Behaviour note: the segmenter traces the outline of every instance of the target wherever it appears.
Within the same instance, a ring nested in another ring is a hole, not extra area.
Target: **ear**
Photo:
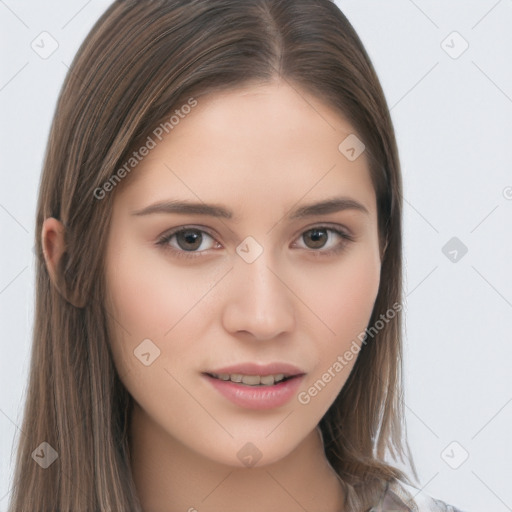
[[[45,260],[48,271],[53,284],[58,288],[58,281],[59,281],[57,273],[58,265],[63,253],[65,252],[65,238],[64,240],[65,230],[64,225],[57,219],[50,217],[43,222],[41,240],[42,238],[42,247]]]
[[[68,257],[65,239],[66,230],[64,225],[58,220],[54,218],[47,218],[43,223],[41,236],[43,253],[47,269],[54,287],[65,300],[76,308],[84,308],[87,301],[79,289],[69,289],[64,277],[61,273],[61,267],[67,263],[63,260]]]

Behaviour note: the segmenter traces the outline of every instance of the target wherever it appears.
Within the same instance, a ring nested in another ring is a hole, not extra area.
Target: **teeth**
[[[214,377],[224,381],[228,381],[229,380],[236,383],[242,383],[246,385],[255,386],[259,385],[270,386],[283,380],[284,378],[284,374],[280,374],[264,376],[253,375],[231,374],[210,374]]]
[[[275,381],[274,380],[274,376],[270,375],[268,376],[263,376],[259,378],[260,382],[260,384],[267,385],[273,385]]]
[[[243,376],[242,381],[243,384],[250,385],[258,385],[261,383],[261,379],[260,376]]]

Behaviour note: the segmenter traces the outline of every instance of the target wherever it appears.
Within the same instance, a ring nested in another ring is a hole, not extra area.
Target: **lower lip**
[[[287,380],[271,386],[250,386],[230,381],[225,381],[205,375],[206,379],[210,382],[213,387],[234,404],[240,407],[258,410],[263,410],[276,408],[285,405],[296,394],[304,375],[291,378]]]

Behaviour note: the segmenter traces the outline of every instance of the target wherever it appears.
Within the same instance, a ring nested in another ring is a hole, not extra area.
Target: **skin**
[[[346,352],[368,324],[380,283],[380,255],[378,239],[376,200],[365,154],[350,162],[337,147],[354,130],[347,121],[321,101],[279,80],[267,85],[255,85],[199,98],[197,106],[153,149],[116,191],[106,256],[107,307],[113,318],[111,343],[116,367],[136,404],[129,428],[133,475],[145,511],[324,511],[342,511],[343,491],[325,456],[317,425],[342,388],[356,360],[355,356],[305,405],[295,397],[282,407],[261,411],[238,407],[219,394],[200,373],[240,362],[289,362],[306,372],[298,392],[307,391]],[[231,210],[236,219],[223,219],[197,214],[161,213],[139,216],[131,214],[154,203],[171,199],[215,203]],[[336,196],[351,198],[364,206],[367,212],[351,209],[294,220],[285,218],[289,210]],[[188,254],[175,236],[166,246],[156,244],[161,236],[182,225],[206,231],[194,258],[179,258],[173,250]],[[62,252],[62,225],[55,219],[46,219],[43,228],[44,251],[51,275]],[[236,247],[249,235],[264,249],[261,255],[250,264],[237,254]],[[160,354],[149,367],[142,364],[133,352],[147,338],[159,348]],[[255,467],[247,467],[236,455],[250,441],[262,455]],[[354,238],[349,242],[328,230],[316,245],[309,229],[322,226],[342,229]],[[318,254],[342,245],[341,252],[324,255]]]

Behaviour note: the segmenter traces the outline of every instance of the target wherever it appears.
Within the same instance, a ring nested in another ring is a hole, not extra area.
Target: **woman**
[[[38,253],[36,312],[31,372],[10,511],[261,511],[456,510],[446,504],[418,494],[407,474],[384,458],[406,463],[415,475],[405,436],[401,395],[401,178],[394,132],[381,86],[362,44],[344,15],[328,0],[150,0],[114,2],[91,31],[75,58],[58,101],[41,182],[36,229]]]

